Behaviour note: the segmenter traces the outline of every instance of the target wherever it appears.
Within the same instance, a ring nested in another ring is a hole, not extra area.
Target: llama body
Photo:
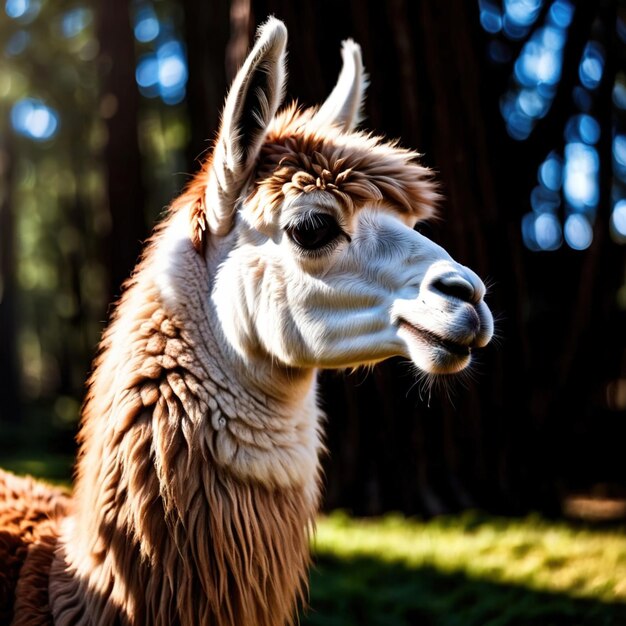
[[[437,194],[428,171],[416,162],[417,154],[356,131],[365,83],[358,45],[344,43],[344,66],[335,90],[319,110],[278,109],[282,101],[286,31],[281,22],[270,19],[264,26],[227,99],[220,133],[211,157],[159,227],[127,286],[100,347],[83,412],[76,486],[72,504],[55,511],[47,564],[49,622],[25,610],[15,619],[27,624],[190,624],[279,626],[293,619],[298,601],[303,597],[308,563],[308,542],[319,500],[320,414],[316,404],[316,369],[374,363],[401,354],[427,373],[455,373],[469,364],[472,349],[486,345],[492,334],[492,317],[483,301],[484,285],[471,271],[455,263],[445,251],[412,229],[416,222],[431,215]]]

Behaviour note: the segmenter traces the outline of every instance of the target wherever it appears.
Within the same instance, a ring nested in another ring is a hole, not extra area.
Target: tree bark
[[[185,41],[187,46],[188,72],[187,95],[187,103],[190,125],[190,140],[187,150],[187,156],[191,171],[195,171],[204,154],[210,149],[218,128],[221,110],[227,89],[226,66],[226,52],[230,35],[230,0],[217,0],[199,3],[193,0],[183,0]]]
[[[15,244],[17,240],[16,225],[12,196],[15,182],[14,169],[15,152],[13,148],[13,137],[7,127],[0,130],[0,422],[18,422],[20,417],[19,387],[20,389],[19,363],[17,353],[17,337],[18,333],[16,313],[17,308],[16,253]],[[8,119],[8,115],[3,115],[3,119]]]
[[[110,292],[112,300],[119,295],[122,282],[128,277],[137,260],[142,242],[146,237],[148,231],[145,218],[145,192],[141,168],[142,162],[138,138],[139,104],[139,93],[135,78],[135,46],[131,20],[129,0],[99,0],[97,7],[97,29],[100,46],[100,70],[102,74],[101,84],[103,109],[107,117],[106,122],[108,139],[104,149],[107,191],[111,221],[111,228],[105,252],[106,265],[110,270]]]

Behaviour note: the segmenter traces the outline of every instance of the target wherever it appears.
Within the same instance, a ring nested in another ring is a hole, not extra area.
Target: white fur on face
[[[298,249],[282,228],[264,236],[242,223],[243,234],[219,270],[213,296],[221,323],[229,340],[245,359],[261,352],[291,367],[343,368],[372,363],[397,355],[408,357],[424,372],[449,373],[463,369],[471,360],[470,349],[486,345],[493,332],[492,316],[483,300],[485,289],[479,278],[470,270],[454,262],[445,250],[408,226],[398,214],[376,208],[359,210],[347,224],[340,224],[347,236],[340,235],[329,250],[311,254]],[[466,301],[456,293],[446,294],[437,279],[450,276],[469,287],[470,301]],[[283,212],[282,223],[289,222],[292,214],[306,209],[287,206]],[[313,209],[334,213],[328,205]]]

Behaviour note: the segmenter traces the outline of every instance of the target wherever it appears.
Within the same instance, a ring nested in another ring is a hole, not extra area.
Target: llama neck
[[[160,242],[155,243],[119,306],[116,318],[105,335],[85,406],[77,479],[75,517],[68,521],[51,583],[52,608],[58,623],[74,623],[79,615],[101,615],[101,624],[117,620],[134,624],[228,624],[232,623],[281,624],[289,620],[304,584],[308,559],[308,534],[317,505],[319,436],[313,372],[298,374],[283,398],[263,391],[258,369],[250,379],[242,379],[242,365],[225,344],[197,287],[209,279],[206,268],[192,249],[179,249],[176,264],[169,267],[171,288],[181,289],[175,300],[154,277]]]

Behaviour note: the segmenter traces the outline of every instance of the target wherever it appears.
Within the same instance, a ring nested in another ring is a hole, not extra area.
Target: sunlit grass
[[[626,602],[626,533],[624,529],[608,531],[580,528],[563,523],[549,522],[535,516],[519,519],[489,517],[471,513],[460,516],[444,517],[427,522],[410,520],[400,516],[390,516],[375,520],[354,520],[340,513],[319,520],[314,548],[318,554],[332,554],[337,557],[374,556],[386,562],[401,562],[412,567],[432,566],[445,573],[463,573],[475,579],[491,580],[522,585],[532,589],[565,593],[575,597],[591,597],[609,600],[619,599]]]
[[[0,467],[19,475],[30,475],[44,480],[50,483],[69,486],[71,481],[71,472],[74,460],[72,456],[41,452],[27,454],[0,454]]]
[[[601,530],[559,522],[550,522],[536,516],[519,519],[499,518],[472,513],[423,521],[394,516],[373,520],[354,520],[343,514],[337,513],[320,519],[314,544],[317,565],[311,578],[311,610],[304,616],[303,625],[382,625],[421,624],[442,626],[583,625],[626,625],[626,533],[623,529]]]

